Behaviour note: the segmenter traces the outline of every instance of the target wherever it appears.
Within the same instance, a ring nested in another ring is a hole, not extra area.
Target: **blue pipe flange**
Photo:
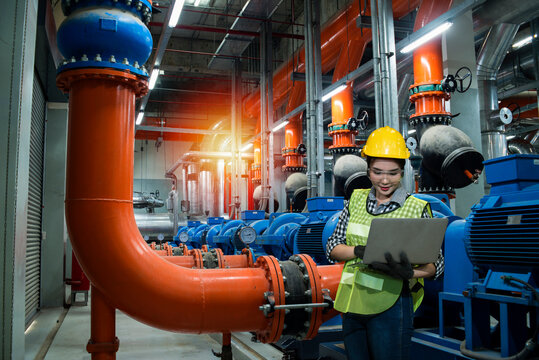
[[[114,8],[93,8],[82,8],[73,13],[62,22],[57,35],[58,47],[65,59],[58,68],[58,73],[68,70],[84,68],[109,68],[130,72],[143,77],[148,77],[148,73],[143,65],[147,60],[151,53],[153,42],[150,31],[140,19],[130,13]]]
[[[89,7],[102,7],[115,8],[127,11],[138,17],[146,24],[148,24],[151,18],[152,12],[152,4],[147,0],[62,0],[61,4],[64,15],[68,16],[77,10]]]

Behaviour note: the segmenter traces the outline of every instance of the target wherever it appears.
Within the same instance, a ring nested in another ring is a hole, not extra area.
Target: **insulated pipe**
[[[498,102],[496,78],[504,58],[520,26],[515,24],[500,23],[492,27],[485,38],[477,58],[477,68],[479,99],[482,146],[483,151],[487,160],[507,155],[507,141],[505,135],[505,125],[511,122],[510,118],[507,122],[499,115],[497,120],[493,117],[493,113],[498,112]]]

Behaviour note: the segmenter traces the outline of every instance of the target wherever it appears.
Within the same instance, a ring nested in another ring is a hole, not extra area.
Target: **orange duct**
[[[321,43],[322,73],[324,74],[334,69],[341,54],[343,48],[351,40],[361,35],[361,31],[356,24],[356,20],[360,13],[360,3],[364,4],[364,1],[355,1],[327,24],[321,32]],[[274,110],[283,105],[289,95],[292,88],[292,82],[291,78],[292,72],[304,72],[305,57],[304,47],[301,47],[291,60],[281,66],[275,73],[273,79],[273,94]],[[414,10],[422,2],[419,0],[394,0],[393,5],[394,17],[400,18]],[[251,117],[256,118],[259,111],[260,93],[257,91],[248,96],[244,105],[245,110]],[[363,29],[364,34],[369,30]]]
[[[414,51],[413,59],[414,73],[414,83],[410,87],[410,101],[415,103],[415,112],[410,118],[410,124],[413,126],[426,120],[434,117],[444,124],[450,123],[451,113],[446,111],[445,102],[450,99],[450,94],[442,90],[440,83],[444,79],[443,70],[443,64],[441,44],[441,40],[438,38],[427,43]],[[414,27],[414,31],[423,27],[431,21],[449,10],[451,6],[452,0],[424,0],[422,3],[417,15]]]

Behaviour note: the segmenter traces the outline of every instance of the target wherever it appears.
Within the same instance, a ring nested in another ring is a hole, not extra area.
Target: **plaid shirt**
[[[377,205],[374,188],[372,188],[368,196],[367,203],[367,210],[370,214],[377,215],[391,212],[404,205],[405,201],[409,195],[401,186],[394,193],[389,201],[383,204]],[[345,206],[340,216],[333,234],[329,237],[326,248],[326,256],[330,262],[334,262],[330,255],[330,254],[334,247],[340,244],[346,245],[346,233],[350,216],[347,202]],[[434,279],[436,279],[443,274],[445,265],[441,249],[438,258],[434,264],[436,271]],[[430,218],[431,216],[428,206],[424,208],[421,218]]]

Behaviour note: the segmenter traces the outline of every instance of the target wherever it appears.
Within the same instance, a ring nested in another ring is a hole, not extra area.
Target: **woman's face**
[[[379,158],[375,158],[370,162],[369,173],[369,177],[375,189],[377,199],[382,200],[389,199],[397,188],[399,187],[402,176],[402,170],[398,162],[393,159]]]

